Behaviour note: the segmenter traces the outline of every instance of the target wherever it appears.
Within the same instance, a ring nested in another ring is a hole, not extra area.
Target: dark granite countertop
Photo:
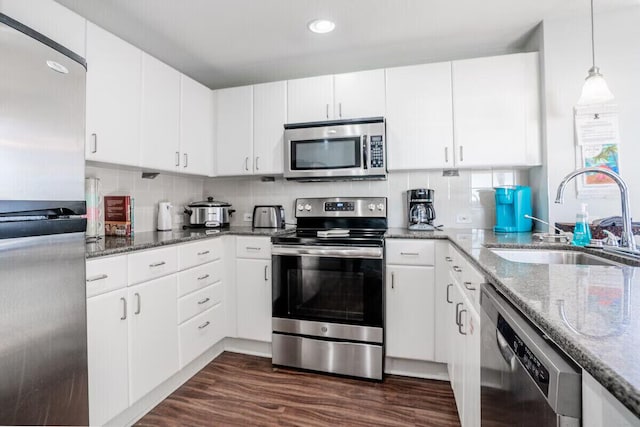
[[[546,244],[533,241],[531,233],[494,234],[492,230],[449,229],[433,232],[419,232],[391,228],[386,235],[391,238],[447,238],[466,255],[468,259],[482,271],[489,281],[515,305],[565,352],[637,416],[640,417],[640,351],[640,280],[640,268],[626,265],[610,266],[545,264],[532,264],[508,261],[492,252],[489,247],[522,248],[544,248],[582,250],[566,244]],[[590,253],[603,254],[597,250],[585,250]]]
[[[232,227],[221,229],[178,229],[170,231],[154,231],[137,233],[132,237],[125,237],[107,236],[94,243],[88,243],[86,249],[86,257],[91,258],[124,253],[152,248],[167,245],[178,244],[208,238],[213,238],[225,235],[264,236],[269,237],[293,232],[296,228],[274,229],[253,229],[252,227],[232,226]]]

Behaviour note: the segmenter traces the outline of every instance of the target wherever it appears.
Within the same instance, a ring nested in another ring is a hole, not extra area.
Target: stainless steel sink
[[[543,264],[562,264],[585,265],[599,265],[604,266],[619,265],[618,263],[592,255],[578,251],[562,250],[536,249],[519,249],[497,248],[488,248],[495,254],[509,261],[524,263]]]

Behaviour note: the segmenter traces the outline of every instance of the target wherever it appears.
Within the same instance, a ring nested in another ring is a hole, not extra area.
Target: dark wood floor
[[[138,422],[138,426],[365,426],[460,426],[452,390],[448,382],[425,380],[388,375],[383,383],[372,382],[272,367],[270,359],[225,352],[172,394]]]

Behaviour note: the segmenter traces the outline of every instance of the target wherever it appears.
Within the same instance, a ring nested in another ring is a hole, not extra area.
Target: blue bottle
[[[573,236],[572,245],[579,246],[585,246],[589,244],[591,240],[591,234],[589,224],[587,209],[587,204],[583,203],[581,205],[581,211],[576,216],[576,221],[574,229]]]

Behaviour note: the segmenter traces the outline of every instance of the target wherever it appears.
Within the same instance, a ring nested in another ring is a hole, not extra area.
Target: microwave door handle
[[[368,169],[368,151],[367,140],[367,136],[366,134],[362,136],[363,146],[362,152],[363,154],[363,169]]]

